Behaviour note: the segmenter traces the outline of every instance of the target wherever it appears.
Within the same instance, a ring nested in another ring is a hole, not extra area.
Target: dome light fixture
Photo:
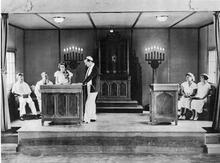
[[[62,23],[65,19],[65,17],[55,16],[57,17],[53,17],[54,22],[58,23]]]
[[[167,21],[168,17],[169,16],[163,15],[159,16],[156,16],[157,21],[162,22],[163,22]]]

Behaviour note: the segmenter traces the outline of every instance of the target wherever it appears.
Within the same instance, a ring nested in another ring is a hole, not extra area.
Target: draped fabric
[[[214,22],[215,38],[217,54],[217,60],[218,70],[217,74],[218,74],[217,80],[218,78],[217,87],[216,96],[215,100],[214,117],[213,126],[212,124],[213,129],[217,131],[218,132],[220,132],[220,85],[219,87],[220,83],[220,19],[219,21],[220,17],[220,12],[218,11],[219,12],[215,12],[214,17]]]
[[[1,131],[5,131],[11,128],[10,123],[10,119],[8,103],[8,97],[6,89],[6,76],[7,72],[6,67],[7,69],[6,60],[7,40],[8,28],[8,21],[7,23],[8,18],[8,14],[1,14],[1,68],[1,78],[0,83],[1,87],[0,91],[1,115]]]

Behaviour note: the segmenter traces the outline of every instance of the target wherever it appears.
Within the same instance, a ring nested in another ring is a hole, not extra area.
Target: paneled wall
[[[20,72],[24,72],[24,30],[20,29],[10,26],[9,25],[9,30],[7,44],[8,49],[13,50],[15,50],[16,58],[16,73]]]
[[[61,30],[61,56],[63,53],[63,49],[67,47],[74,46],[76,46],[84,49],[83,50],[84,57],[87,56],[94,56],[96,52],[95,53],[96,45],[96,38],[95,31],[91,29],[92,30]],[[84,75],[85,67],[83,62],[81,62],[78,66],[73,72],[74,75],[72,81],[75,82],[82,82],[85,76]]]
[[[200,36],[199,43],[199,74],[204,73],[208,73],[208,50],[212,49],[216,47],[215,43],[214,30],[214,25],[212,24],[213,25],[206,26],[200,29],[199,32],[199,38]]]
[[[29,85],[36,84],[36,82],[40,80],[41,76],[40,77],[41,72],[45,71],[48,73],[50,80],[54,81],[54,73],[57,69],[58,62],[59,58],[58,34],[58,30],[26,30],[25,33],[25,78]]]
[[[198,35],[199,33],[197,29],[173,29],[169,31],[168,29],[134,29],[132,37],[132,46],[138,59],[142,69],[142,105],[145,105],[149,103],[149,84],[151,84],[152,78],[152,68],[144,61],[144,48],[155,45],[165,48],[166,59],[160,66],[158,70],[158,82],[163,83],[177,83],[182,82],[185,78],[185,73],[191,72],[198,76],[198,72],[202,70],[203,66],[197,62],[203,60],[201,56],[198,56],[198,43],[202,44],[203,40],[198,41]],[[25,56],[21,63],[19,66],[24,68],[25,76],[26,81],[31,85],[36,83],[40,78],[40,73],[43,71],[47,71],[51,80],[54,81],[54,73],[57,69],[57,65],[59,61],[59,39],[57,30],[25,30],[24,43],[24,52]],[[61,50],[66,47],[74,45],[78,46],[84,49],[84,54],[95,56],[97,52],[96,40],[105,36],[108,31],[106,30],[100,30],[96,31],[83,29],[85,30],[61,30],[60,36]],[[84,69],[85,69],[83,61],[74,72],[74,82],[81,82],[84,78]],[[131,30],[120,30],[119,32],[124,36],[131,39]],[[200,38],[206,34],[201,35],[203,28],[200,31]],[[22,35],[18,38],[22,40]],[[22,57],[21,52],[18,56]]]
[[[189,71],[197,75],[198,69],[198,33],[196,29],[173,29],[169,31],[168,29],[138,29],[134,30],[133,39],[133,47],[135,50],[141,64],[142,70],[142,97],[143,105],[149,104],[149,84],[151,84],[152,78],[152,70],[150,66],[146,62],[144,59],[144,48],[155,45],[165,48],[166,58],[164,62],[159,66],[158,71],[158,83],[180,83],[185,80],[185,74]]]

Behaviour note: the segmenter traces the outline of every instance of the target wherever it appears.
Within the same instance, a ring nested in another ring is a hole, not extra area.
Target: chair
[[[204,104],[203,108],[203,112],[199,114],[198,115],[198,120],[203,120],[212,121],[213,119],[213,111],[215,102],[216,86],[212,83],[208,83],[211,85],[211,89],[209,90],[209,94],[207,98],[207,102]]]

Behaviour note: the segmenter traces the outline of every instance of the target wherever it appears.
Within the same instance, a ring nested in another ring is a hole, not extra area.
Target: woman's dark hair
[[[206,74],[201,74],[200,76],[204,78],[206,80],[210,79],[209,78]]]
[[[58,64],[58,69],[60,69],[60,66],[63,65],[64,65],[66,69],[67,66],[65,62],[62,62]]]

